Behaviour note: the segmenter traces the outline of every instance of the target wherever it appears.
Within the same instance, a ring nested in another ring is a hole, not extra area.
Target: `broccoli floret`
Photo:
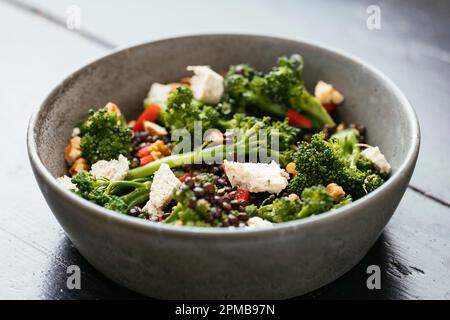
[[[299,54],[294,54],[289,57],[280,57],[278,61],[278,65],[271,70],[265,77],[269,94],[274,100],[283,103],[304,114],[312,120],[314,127],[321,128],[326,124],[333,125],[335,124],[332,118],[318,100],[313,97],[306,89],[304,83],[302,74],[303,72],[303,59]]]
[[[315,186],[308,188],[304,189],[301,195],[302,206],[301,210],[298,214],[298,218],[303,218],[328,211],[333,207],[333,200],[326,190],[326,187],[319,185],[321,186]]]
[[[225,91],[224,100],[229,102],[233,105],[235,109],[240,111],[244,110],[248,113],[255,113],[259,115],[268,115],[283,118],[287,115],[288,109],[290,107],[306,115],[312,120],[313,124],[316,128],[321,128],[326,124],[334,125],[334,121],[328,113],[319,102],[307,92],[302,78],[303,60],[300,55],[293,55],[290,57],[281,57],[278,61],[278,65],[265,75],[257,72],[247,65],[232,66],[226,76],[224,82]]]
[[[272,123],[270,129],[278,131],[279,149],[281,151],[288,150],[296,143],[301,132],[300,128],[289,125],[287,118],[283,121],[277,121]]]
[[[324,133],[315,134],[310,143],[306,142],[301,142],[298,149],[293,155],[298,173],[289,183],[289,189],[297,194],[301,194],[305,188],[317,185],[327,185],[333,182],[341,186],[347,194],[349,194],[355,199],[359,198],[378,187],[383,183],[383,179],[377,174],[372,172],[360,170],[356,165],[357,161],[360,156],[359,148],[356,144],[357,138],[351,136],[358,134],[353,130],[349,130],[333,137],[328,141],[324,139]]]
[[[277,198],[270,204],[263,204],[258,208],[254,205],[246,206],[246,213],[250,216],[257,216],[275,223],[284,222],[303,218],[328,211],[333,208],[333,200],[326,190],[325,186],[312,186],[314,187],[304,189],[301,195],[301,198],[296,200],[290,200],[287,198]]]
[[[288,221],[298,219],[298,215],[302,208],[302,203],[299,201],[291,201],[285,198],[277,198],[270,204],[260,207],[257,211],[257,215],[262,218],[276,223]]]
[[[194,100],[192,91],[189,87],[181,86],[169,95],[166,109],[161,114],[161,118],[164,125],[172,130],[181,129],[186,129],[190,134],[194,133],[195,122],[201,122],[202,130],[204,130],[221,127],[220,123],[222,120],[222,114],[217,110],[219,109],[212,106],[204,105],[198,101]]]
[[[248,130],[258,123],[261,125],[260,129],[264,129],[267,135],[267,141],[269,142],[273,140],[278,142],[278,151],[282,151],[289,150],[296,143],[301,132],[300,128],[288,125],[287,118],[283,121],[274,121],[269,117],[258,118],[251,116],[247,116],[241,113],[236,113],[231,120],[221,122],[224,128],[231,129],[238,129],[244,132]],[[273,150],[276,146],[270,146]]]
[[[378,173],[376,168],[373,162],[366,158],[361,156],[357,158],[356,163],[357,168],[361,170],[361,171]]]
[[[367,194],[373,191],[379,187],[384,183],[384,180],[380,175],[376,174],[370,174],[366,176],[363,183],[363,187]]]
[[[252,68],[249,64],[239,64],[237,65],[232,65],[227,73],[226,77],[228,77],[232,75],[240,75],[249,80],[253,79],[255,76],[259,76],[262,74],[261,73]]]
[[[276,103],[268,96],[267,91],[268,83],[262,76],[255,76],[251,78],[247,78],[241,74],[236,74],[230,71],[224,80],[224,99],[230,102],[234,107],[236,111],[251,113],[259,115],[270,115],[282,118],[286,116],[288,108],[286,106]]]
[[[127,181],[115,181],[101,180],[97,179],[91,174],[87,172],[80,172],[70,180],[77,186],[75,193],[90,201],[106,208],[122,213],[126,213],[130,208],[143,203],[148,200],[150,181],[145,182]],[[119,196],[114,193],[128,191],[133,187],[133,191]]]
[[[80,125],[81,147],[83,157],[92,164],[100,160],[106,160],[117,159],[119,155],[129,156],[131,146],[132,134],[125,121],[122,116],[115,112],[104,109],[96,111],[91,110],[88,119]]]
[[[334,210],[342,207],[351,203],[352,203],[352,199],[351,195],[347,195],[341,199],[339,203],[334,204],[332,210]]]
[[[129,206],[124,200],[117,196],[113,195],[109,195],[109,198],[107,202],[104,206],[106,208],[117,212],[124,213],[128,212],[128,208]]]

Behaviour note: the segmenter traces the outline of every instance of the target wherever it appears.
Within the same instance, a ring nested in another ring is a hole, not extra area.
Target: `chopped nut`
[[[121,112],[118,106],[115,104],[111,102],[110,102],[106,104],[104,108],[105,109],[108,111],[112,112],[116,112],[119,115],[121,115]]]
[[[82,158],[78,158],[73,164],[69,170],[69,173],[73,176],[74,176],[80,172],[84,171],[88,171],[90,168],[90,167],[86,159]]]
[[[322,81],[319,81],[316,86],[315,89],[315,96],[318,101],[322,104],[332,103],[337,104],[341,104],[344,99],[343,95],[339,92],[330,84],[326,83]]]
[[[144,121],[143,125],[145,130],[151,135],[158,136],[163,136],[168,134],[167,130],[163,127],[153,122],[148,121]]]
[[[298,171],[296,169],[296,164],[293,162],[291,162],[286,165],[286,171],[290,174],[294,175],[298,174]]]
[[[212,130],[208,130],[205,135],[205,141],[211,142],[210,143],[210,145],[218,145],[223,144],[224,138],[224,137],[221,131],[217,129],[210,129]]]
[[[336,128],[336,132],[341,132],[341,131],[345,130],[345,125],[344,123],[340,123]]]
[[[81,151],[80,144],[81,138],[78,136],[76,136],[71,138],[69,144],[65,147],[64,151],[64,155],[67,162],[70,164],[74,163],[77,159],[81,157]]]
[[[129,128],[133,128],[136,122],[136,120],[132,120],[130,121],[129,121],[127,125]]]
[[[331,183],[327,185],[326,189],[329,194],[332,198],[335,203],[339,202],[345,195],[343,188],[335,183]]]
[[[161,158],[165,156],[167,156],[171,154],[170,148],[161,140],[157,140],[157,141],[148,146],[148,151],[152,157],[156,160]]]
[[[185,77],[181,79],[180,82],[181,83],[186,85],[189,86],[191,85],[191,77]]]
[[[178,83],[174,82],[176,83],[169,83],[168,85],[172,86],[171,87],[171,92],[174,92],[176,89],[177,88],[184,85],[183,83]]]
[[[151,151],[150,154],[153,158],[154,159],[156,160],[162,158],[162,156],[161,152],[157,151]]]
[[[291,195],[290,193],[288,197],[287,197],[289,201],[295,201],[299,199],[299,196],[297,194],[293,193],[291,193]]]

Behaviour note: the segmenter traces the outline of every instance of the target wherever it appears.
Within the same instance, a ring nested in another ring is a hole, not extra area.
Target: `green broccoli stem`
[[[137,186],[133,191],[127,194],[120,197],[124,202],[128,204],[127,211],[132,208],[136,206],[140,205],[149,200],[149,194],[151,183],[150,181],[143,183],[138,183],[131,181],[122,181],[124,186],[125,184],[126,186],[126,182],[131,182],[130,187],[133,183],[133,185]]]
[[[129,194],[120,198],[125,201],[128,204],[127,211],[136,206],[140,206],[141,205],[149,200],[149,190],[146,188],[138,188]]]
[[[249,138],[260,129],[261,125],[257,123],[250,129],[246,131],[241,140],[232,145],[232,148],[226,145],[220,145],[204,149],[201,149],[190,152],[165,157],[152,162],[142,167],[136,168],[129,171],[125,179],[128,180],[133,180],[149,176],[158,170],[162,164],[167,164],[170,168],[177,167],[187,164],[192,164],[195,160],[199,159],[206,161],[219,160],[218,155],[221,155],[220,160],[225,159],[226,153],[232,150],[237,153],[241,152],[244,154],[248,154],[250,150],[259,151],[256,149],[262,146],[266,146],[265,142],[253,141],[248,145]],[[277,157],[279,156],[278,152],[271,150],[271,157]]]
[[[265,96],[258,95],[252,92],[246,92],[244,95],[245,99],[252,105],[258,106],[261,111],[270,115],[279,117],[283,118],[287,116],[288,109],[286,106],[275,103]]]
[[[110,194],[119,192],[119,191],[125,189],[123,188],[129,187],[140,188],[145,187],[145,184],[140,182],[132,181],[112,181],[108,186],[105,191],[106,194]]]
[[[152,162],[144,166],[130,170],[126,176],[126,180],[131,180],[135,179],[149,176],[158,170],[162,164],[166,164],[172,168],[181,166],[185,164],[191,164],[195,162],[193,161],[200,158],[204,160],[211,160],[215,158],[214,156],[218,151],[223,153],[226,147],[225,145],[220,145],[218,146],[194,151],[186,153],[178,154],[162,158]]]
[[[331,116],[321,104],[321,103],[304,90],[300,96],[294,95],[290,100],[291,105],[295,110],[300,111],[309,116],[313,123],[314,127],[318,128],[322,128],[326,123],[334,127],[335,123]]]

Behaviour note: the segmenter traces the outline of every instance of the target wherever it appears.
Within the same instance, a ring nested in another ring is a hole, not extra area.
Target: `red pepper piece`
[[[190,173],[188,172],[185,173],[181,176],[178,178],[183,184],[184,182],[186,179],[186,178],[194,176]]]
[[[147,155],[145,156],[140,159],[140,166],[143,166],[153,161],[154,161],[154,159],[152,155]]]
[[[312,128],[313,124],[311,120],[293,109],[288,109],[287,116],[289,125],[296,126],[298,126],[306,128]]]
[[[323,106],[326,110],[329,114],[330,113],[335,109],[337,105],[332,102],[327,103],[323,104]]]
[[[160,112],[160,108],[158,105],[154,104],[150,104],[141,114],[136,121],[136,122],[133,127],[133,131],[136,132],[143,131],[144,129],[144,121],[146,121],[155,122]]]
[[[250,196],[250,192],[244,189],[238,188],[236,191],[234,199],[238,201],[248,201]]]
[[[147,146],[143,146],[145,147],[140,148],[136,154],[137,157],[141,158],[149,155],[150,154],[149,147]]]

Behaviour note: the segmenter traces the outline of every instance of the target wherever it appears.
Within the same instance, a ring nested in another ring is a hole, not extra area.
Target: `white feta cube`
[[[199,100],[205,103],[211,104],[215,104],[219,102],[224,92],[223,77],[219,74],[214,71],[208,66],[188,66],[187,69],[189,71],[193,71],[194,75],[191,79],[191,88],[193,92],[195,99]]]
[[[288,183],[289,174],[274,161],[269,164],[259,163],[248,163],[232,162],[225,160],[224,163],[224,168],[227,176],[230,182],[233,187],[239,187],[247,190],[251,192],[268,192],[277,194],[287,187]]]
[[[153,180],[150,191],[149,200],[143,208],[148,211],[150,215],[160,214],[166,205],[171,201],[173,192],[176,188],[180,187],[181,183],[179,179],[174,175],[170,168],[167,164],[161,164],[160,168],[155,172]]]
[[[247,222],[247,226],[246,228],[250,229],[254,229],[269,228],[273,227],[273,225],[270,221],[263,219],[259,217],[251,217]]]
[[[92,175],[96,178],[105,178],[111,181],[119,181],[124,179],[128,173],[129,169],[129,166],[127,158],[120,154],[117,160],[114,159],[109,161],[101,160],[93,164],[90,171]]]
[[[59,177],[56,179],[58,184],[64,188],[68,190],[77,190],[76,184],[72,183],[71,178],[66,175],[63,176]]]
[[[153,83],[150,88],[147,98],[150,102],[157,104],[166,104],[169,95],[173,89],[173,85],[169,84]]]
[[[391,167],[389,163],[378,147],[372,147],[372,146],[365,149],[361,152],[361,155],[373,163],[378,170],[383,174],[388,175],[391,171]]]

